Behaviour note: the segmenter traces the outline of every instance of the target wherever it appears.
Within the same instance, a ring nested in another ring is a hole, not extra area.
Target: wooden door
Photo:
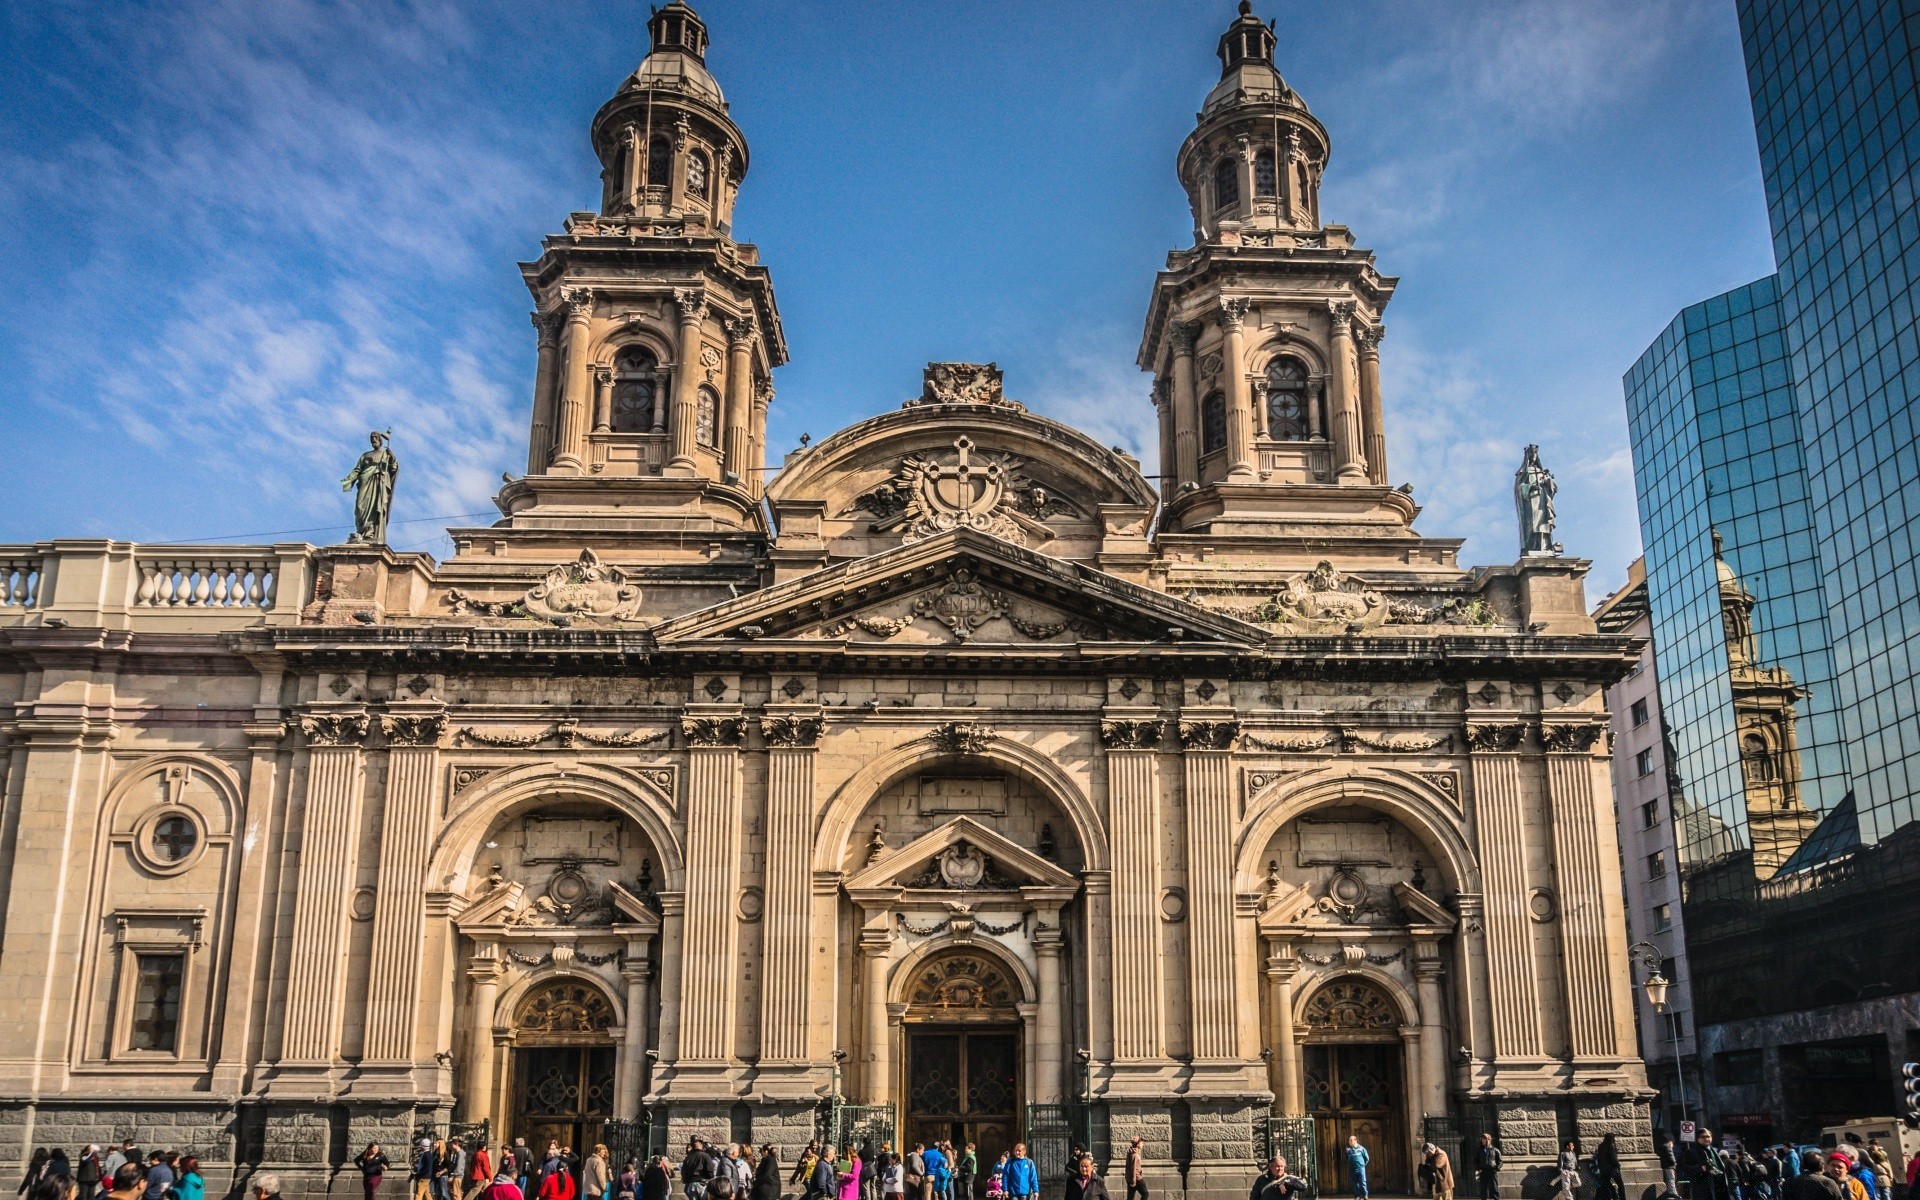
[[[974,1183],[976,1194],[984,1194],[987,1173],[1000,1154],[1018,1141],[1020,1035],[1017,1027],[996,1026],[980,1028],[919,1028],[908,1034],[907,1097],[904,1145],[950,1141],[960,1153],[969,1141],[975,1145],[980,1168]]]
[[[514,1136],[524,1137],[538,1160],[550,1141],[572,1148],[582,1162],[600,1138],[604,1124],[613,1114],[615,1048],[609,1046],[541,1046],[516,1049],[514,1067],[516,1102]]]
[[[1410,1192],[1409,1151],[1404,1125],[1399,1065],[1401,1046],[1389,1043],[1308,1044],[1305,1048],[1306,1106],[1316,1122],[1319,1191],[1324,1195],[1351,1195],[1352,1189],[1346,1154],[1349,1136],[1356,1136],[1370,1154],[1369,1189],[1375,1195]]]

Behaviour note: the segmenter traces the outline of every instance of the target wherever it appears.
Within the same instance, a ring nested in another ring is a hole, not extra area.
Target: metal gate
[[[422,1139],[435,1140],[439,1139],[450,1140],[458,1138],[469,1151],[477,1145],[492,1145],[490,1119],[477,1122],[451,1122],[440,1124],[429,1122],[422,1123],[414,1134],[415,1146]]]
[[[644,1109],[635,1120],[610,1120],[604,1124],[601,1139],[608,1147],[610,1167],[617,1174],[630,1156],[644,1168],[653,1155],[664,1153],[666,1126],[664,1116],[656,1122],[652,1111]]]
[[[1025,1114],[1026,1139],[1030,1156],[1034,1161],[1043,1196],[1054,1195],[1056,1187],[1064,1194],[1067,1165],[1072,1150],[1076,1147],[1092,1151],[1091,1105],[1075,1104],[1027,1104]]]
[[[1287,1116],[1269,1114],[1263,1118],[1264,1136],[1256,1139],[1256,1144],[1263,1147],[1261,1166],[1277,1154],[1285,1160],[1288,1173],[1305,1180],[1308,1195],[1317,1194],[1317,1157],[1318,1141],[1315,1119],[1310,1116]]]
[[[1462,1107],[1458,1114],[1430,1115],[1424,1119],[1424,1140],[1447,1152],[1454,1174],[1458,1194],[1466,1194],[1474,1176],[1480,1139],[1483,1134],[1491,1134],[1498,1145],[1497,1117],[1494,1109],[1489,1105],[1470,1104]]]
[[[835,1148],[852,1145],[857,1148],[869,1140],[876,1150],[885,1145],[900,1150],[894,1105],[851,1105],[834,1101],[827,1106],[826,1128],[822,1131],[827,1146]]]

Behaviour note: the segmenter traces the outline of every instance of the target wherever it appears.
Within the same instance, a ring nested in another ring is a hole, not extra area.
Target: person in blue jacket
[[[1370,1160],[1369,1152],[1360,1142],[1357,1135],[1350,1135],[1345,1150],[1345,1155],[1349,1170],[1352,1188],[1352,1195],[1358,1200],[1366,1200],[1369,1196],[1369,1188],[1367,1171]]]
[[[1027,1148],[1025,1142],[1015,1143],[1011,1157],[1006,1164],[1005,1175],[1005,1188],[1010,1200],[1019,1200],[1023,1197],[1036,1197],[1040,1190],[1037,1170],[1033,1161],[1027,1155]]]

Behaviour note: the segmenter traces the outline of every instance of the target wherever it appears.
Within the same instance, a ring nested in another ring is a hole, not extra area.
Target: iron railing
[[[463,1146],[469,1150],[478,1145],[492,1145],[490,1120],[484,1119],[478,1122],[423,1122],[414,1133],[414,1144],[423,1139],[461,1140]]]
[[[1317,1166],[1318,1139],[1315,1119],[1311,1116],[1269,1114],[1255,1119],[1262,1128],[1256,1128],[1255,1145],[1262,1148],[1260,1157],[1262,1164],[1276,1155],[1284,1158],[1289,1173],[1306,1181],[1308,1196],[1317,1194],[1318,1181]]]
[[[1093,1150],[1092,1106],[1084,1103],[1028,1104],[1025,1111],[1025,1128],[1029,1154],[1034,1162],[1044,1195],[1052,1195],[1057,1187],[1064,1189],[1068,1160],[1074,1148]]]
[[[851,1145],[857,1148],[869,1140],[875,1149],[888,1145],[900,1149],[894,1105],[852,1105],[833,1100],[825,1106],[822,1134],[826,1145],[835,1148]]]

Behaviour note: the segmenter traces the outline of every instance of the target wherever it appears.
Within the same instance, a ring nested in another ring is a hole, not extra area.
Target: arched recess
[[[471,886],[471,871],[487,831],[508,818],[562,800],[582,800],[601,803],[632,819],[651,842],[661,869],[660,890],[677,891],[684,887],[684,866],[673,828],[673,798],[668,792],[644,778],[609,767],[574,763],[563,773],[549,763],[534,763],[504,770],[474,785],[450,815],[436,843],[428,875],[430,889],[465,893]]]
[[[603,980],[589,970],[569,967],[550,966],[527,975],[501,991],[491,1017],[493,1028],[518,1029],[524,1008],[536,998],[536,993],[553,985],[574,985],[592,988],[607,1006],[611,1016],[611,1027],[624,1027],[627,1018],[621,998]]]
[[[653,354],[663,371],[671,369],[675,364],[674,343],[664,331],[642,323],[627,323],[606,332],[590,346],[588,360],[595,367],[610,368],[620,351],[632,345],[642,346]]]
[[[1248,807],[1253,816],[1244,826],[1236,856],[1236,890],[1243,892],[1258,890],[1263,880],[1263,856],[1276,833],[1293,819],[1325,805],[1342,804],[1372,808],[1390,815],[1412,830],[1435,856],[1449,886],[1456,892],[1477,893],[1480,889],[1477,860],[1464,835],[1451,802],[1437,790],[1401,777],[1384,776],[1344,767],[1330,767],[1276,783],[1252,798]]]
[[[1042,791],[1068,817],[1082,852],[1086,871],[1107,870],[1107,845],[1103,822],[1082,789],[1052,758],[1007,738],[995,738],[979,754],[955,755],[941,750],[925,739],[917,739],[877,755],[840,785],[824,809],[816,830],[814,870],[835,874],[843,870],[843,857],[854,823],[878,794],[911,773],[933,766],[962,762],[985,765],[1016,774]]]
[[[914,949],[896,965],[889,981],[888,996],[890,1004],[908,1005],[922,969],[941,959],[971,954],[989,958],[1006,973],[1007,978],[1020,991],[1013,1001],[1015,1005],[1033,1003],[1037,994],[1037,982],[1027,967],[1015,956],[989,939],[977,939],[964,943],[949,939],[936,939]]]
[[[1327,373],[1326,359],[1317,347],[1306,341],[1280,334],[1255,349],[1249,357],[1249,373],[1263,377],[1274,360],[1281,357],[1297,358],[1306,368],[1313,379],[1323,379]]]
[[[1316,1006],[1324,1004],[1339,985],[1349,981],[1364,983],[1382,995],[1390,1007],[1392,1024],[1383,1027],[1383,1032],[1398,1040],[1400,1027],[1417,1025],[1419,1009],[1415,997],[1389,973],[1365,964],[1340,967],[1338,972],[1318,981],[1314,987],[1301,989],[1295,1003],[1293,1017],[1295,1025],[1313,1027],[1308,1015]]]

